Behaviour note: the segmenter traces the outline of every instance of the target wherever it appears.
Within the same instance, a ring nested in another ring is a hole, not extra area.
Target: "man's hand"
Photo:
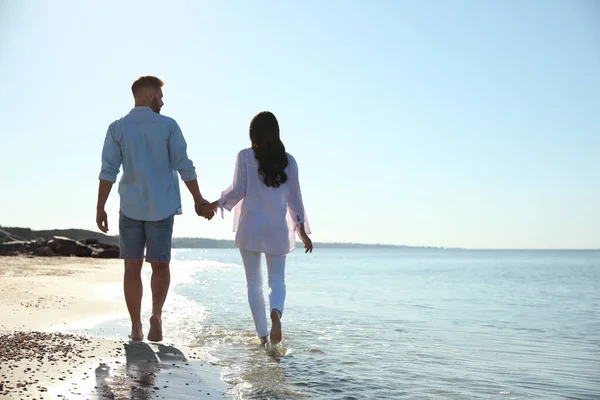
[[[106,203],[113,185],[112,182],[101,179],[99,180],[98,195],[96,221],[98,228],[104,233],[108,232],[108,228],[107,215],[105,211],[105,205]]]
[[[101,209],[97,209],[96,222],[98,227],[103,233],[107,233],[109,229],[108,228],[107,214],[103,208]]]

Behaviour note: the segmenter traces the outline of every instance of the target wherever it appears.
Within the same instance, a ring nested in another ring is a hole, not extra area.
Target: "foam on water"
[[[208,307],[208,317],[204,329],[197,334],[196,343],[209,349],[223,368],[223,379],[231,385],[233,398],[262,398],[285,399],[307,397],[329,399],[360,398],[378,399],[403,398],[493,398],[498,399],[559,398],[571,395],[577,398],[593,398],[600,383],[595,371],[600,369],[600,359],[597,352],[599,322],[592,317],[600,308],[600,253],[506,252],[435,252],[355,250],[324,250],[310,258],[297,253],[289,257],[287,274],[288,296],[283,321],[286,353],[276,358],[261,349],[256,339],[246,299],[244,274],[236,251],[215,250],[196,255],[206,264],[195,276],[196,282],[178,292]],[[194,251],[186,251],[186,259],[194,260]]]

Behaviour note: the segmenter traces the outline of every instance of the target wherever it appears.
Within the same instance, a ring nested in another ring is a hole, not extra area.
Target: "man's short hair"
[[[142,76],[135,81],[132,85],[131,89],[134,95],[142,88],[148,88],[159,89],[163,87],[163,81],[158,78],[154,76]]]

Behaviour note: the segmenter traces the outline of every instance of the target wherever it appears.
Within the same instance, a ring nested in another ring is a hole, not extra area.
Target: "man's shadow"
[[[133,342],[124,344],[126,361],[126,376],[122,384],[129,389],[129,398],[143,400],[150,399],[155,389],[155,382],[158,372],[165,363],[169,363],[186,362],[187,360],[184,354],[178,349],[172,346],[157,344],[159,352],[155,352],[150,345],[144,342]],[[103,400],[116,399],[115,394],[106,380],[110,375],[110,367],[105,364],[101,364],[96,370],[96,391],[98,400]],[[119,377],[113,377],[113,381]]]
[[[154,387],[155,379],[159,369],[159,360],[153,349],[146,342],[132,342],[124,344],[126,360],[126,365],[127,383],[130,389],[130,398],[135,399],[149,399],[152,391]]]

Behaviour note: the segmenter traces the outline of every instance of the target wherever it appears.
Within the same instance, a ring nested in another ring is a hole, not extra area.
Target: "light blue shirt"
[[[187,145],[180,128],[174,119],[155,113],[148,107],[135,107],[124,117],[112,123],[108,128],[102,152],[102,166],[99,179],[115,183],[121,166],[123,164],[123,173],[120,180],[118,190],[120,197],[121,212],[130,218],[145,221],[158,221],[176,214],[181,214],[181,198],[177,171],[184,182],[196,179],[195,167],[187,155]]]

